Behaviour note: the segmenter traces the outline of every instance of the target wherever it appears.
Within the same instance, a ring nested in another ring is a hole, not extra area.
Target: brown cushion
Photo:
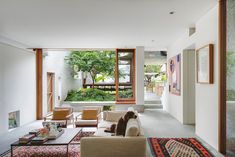
[[[70,112],[69,109],[57,109],[53,110],[53,113],[52,120],[65,120],[66,118],[66,116],[68,116]]]
[[[88,110],[83,110],[82,113],[82,120],[96,120],[97,118],[97,116],[98,110],[90,109],[86,109]]]

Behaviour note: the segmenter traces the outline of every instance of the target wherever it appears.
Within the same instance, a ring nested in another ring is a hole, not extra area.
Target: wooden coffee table
[[[14,142],[16,143],[11,144],[11,157],[13,157],[13,155],[14,147],[31,146],[65,146],[67,147],[66,151],[66,155],[69,156],[69,145],[74,138],[80,133],[82,132],[82,129],[80,128],[66,128],[65,127],[64,132],[61,136],[54,140],[49,140],[46,142],[42,144],[31,144],[30,142],[26,144],[22,144],[18,142],[20,141]]]

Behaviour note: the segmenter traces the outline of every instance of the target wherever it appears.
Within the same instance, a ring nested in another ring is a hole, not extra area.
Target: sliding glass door
[[[227,157],[234,157],[235,155],[235,0],[227,0],[227,52],[226,50],[227,56],[227,67],[227,88],[226,86],[227,94],[227,103],[226,109],[227,107],[226,116],[226,127],[227,125],[226,132],[226,147]]]

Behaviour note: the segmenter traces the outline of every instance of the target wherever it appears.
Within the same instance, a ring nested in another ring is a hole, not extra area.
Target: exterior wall
[[[201,47],[210,43],[214,44],[214,84],[209,85],[201,84],[196,84],[196,92],[195,96],[196,100],[196,134],[216,149],[218,149],[218,89],[218,5],[212,9],[199,20],[196,24],[196,33],[189,37],[187,30],[184,35],[180,38],[168,48],[168,59],[178,54],[183,52],[183,50],[195,44],[196,49]],[[167,111],[178,120],[183,123],[184,118],[183,107],[183,96],[177,96],[170,94],[167,91],[166,96],[168,100],[167,104],[164,105]],[[182,76],[187,75],[183,72],[182,72]]]
[[[72,77],[71,72],[72,72],[70,68],[65,62],[64,58],[70,53],[66,51],[50,51],[46,53],[44,51],[43,64],[43,115],[47,115],[47,73],[50,72],[54,73],[55,75],[54,81],[55,85],[54,90],[54,98],[55,98],[54,102],[55,106],[60,106],[66,97],[69,90],[76,90],[82,87],[82,81],[81,79],[77,79],[77,80]],[[59,101],[58,97],[62,98]]]
[[[0,133],[8,132],[8,113],[13,111],[20,110],[20,124],[21,126],[30,122],[34,121],[36,118],[36,78],[35,73],[36,75],[35,68],[36,70],[35,61],[35,54],[32,52],[10,46],[0,43],[0,102],[0,117],[1,121],[0,126]]]

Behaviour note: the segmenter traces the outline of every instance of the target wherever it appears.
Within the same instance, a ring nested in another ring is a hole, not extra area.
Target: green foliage
[[[95,82],[97,82],[104,81],[106,77],[105,75],[100,75],[102,76],[99,76],[95,78]]]
[[[103,105],[103,111],[110,111],[114,110],[114,106],[109,105],[105,105],[104,107]]]
[[[227,54],[227,76],[230,76],[233,72],[232,73],[232,68],[235,67],[235,52],[231,51],[228,51]]]
[[[114,101],[115,99],[115,95],[113,95],[109,93],[98,89],[89,88],[85,89],[86,88],[82,89],[81,89],[77,91],[73,90],[69,91],[65,100],[66,101]]]
[[[162,74],[164,75],[161,75],[161,81],[164,81],[164,83],[167,79],[167,75],[166,74]]]
[[[145,73],[160,73],[161,67],[161,65],[145,65],[144,70]]]
[[[132,98],[133,97],[133,93],[132,89],[127,89],[129,90],[122,90],[118,92],[120,98]]]
[[[73,75],[77,74],[77,72],[81,71],[90,73],[91,76],[94,84],[97,74],[101,74],[106,76],[110,76],[114,77],[115,59],[115,52],[113,51],[72,51],[69,56],[66,56],[65,59],[66,63],[70,65],[70,66],[73,71]]]
[[[226,92],[227,96],[227,101],[235,101],[235,91],[233,90],[227,90],[227,94]]]

